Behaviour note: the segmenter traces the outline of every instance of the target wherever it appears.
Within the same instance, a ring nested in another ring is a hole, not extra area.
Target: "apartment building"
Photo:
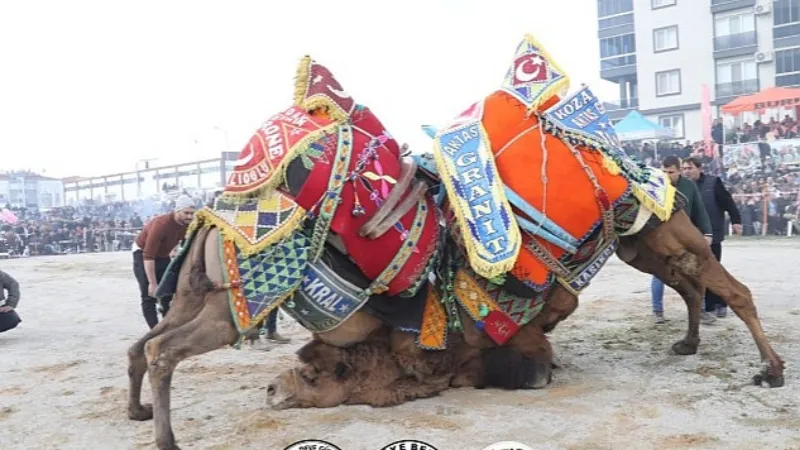
[[[598,32],[601,61],[601,78],[619,85],[619,98],[610,112],[612,119],[621,119],[633,108],[652,120],[674,130],[678,139],[699,140],[702,136],[700,106],[703,85],[709,85],[713,117],[719,116],[719,107],[742,95],[753,93],[768,87],[800,85],[800,0],[598,0]]]

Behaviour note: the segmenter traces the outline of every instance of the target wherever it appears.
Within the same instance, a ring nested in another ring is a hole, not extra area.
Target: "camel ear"
[[[304,363],[309,363],[317,358],[317,348],[321,342],[319,341],[312,340],[299,349],[296,353],[300,361]]]
[[[350,373],[350,368],[344,363],[340,362],[336,364],[335,368],[335,372],[334,372],[337,379],[341,379],[343,378]]]

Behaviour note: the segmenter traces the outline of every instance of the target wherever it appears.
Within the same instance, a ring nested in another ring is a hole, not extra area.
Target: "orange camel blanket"
[[[528,115],[526,106],[516,98],[504,91],[497,91],[485,99],[482,124],[488,134],[498,173],[505,184],[531,205],[582,243],[601,222],[600,198],[605,195],[611,207],[629,193],[629,183],[618,171],[610,172],[601,153],[581,146],[572,148],[561,139],[542,131],[536,115]],[[533,239],[557,258],[563,257],[566,251],[538,237],[523,232],[523,246],[511,274],[536,288],[544,288],[552,282],[551,271],[532,251],[530,245]],[[543,104],[541,109],[545,109],[557,103],[560,98],[553,96]],[[590,177],[589,172],[595,177],[604,194],[597,191]],[[515,208],[515,214],[524,214]]]

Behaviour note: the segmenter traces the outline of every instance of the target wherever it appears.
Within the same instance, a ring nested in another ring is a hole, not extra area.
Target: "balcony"
[[[741,33],[715,37],[714,40],[714,57],[718,59],[739,56],[752,55],[758,50],[758,41],[756,31],[750,31]]]
[[[601,59],[601,78],[611,81],[624,77],[634,75],[636,74],[636,65],[637,63],[636,54],[628,54],[626,55],[609,57]]]
[[[745,80],[733,82],[716,84],[716,95],[717,99],[729,97],[735,97],[754,93],[759,91],[759,83],[758,79],[753,79],[749,80]]]
[[[741,9],[754,6],[757,0],[711,0],[711,13],[719,13],[734,10]]]
[[[751,32],[746,32],[716,37],[714,39],[714,47],[715,51],[719,51],[730,50],[744,47],[757,46],[757,36],[755,31],[749,31]]]

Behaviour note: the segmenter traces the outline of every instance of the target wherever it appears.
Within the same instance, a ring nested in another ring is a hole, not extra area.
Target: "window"
[[[758,79],[756,63],[752,60],[741,60],[739,61],[729,61],[731,62],[719,61],[717,64],[717,82],[722,83],[739,82],[747,80],[753,80]]]
[[[775,52],[776,81],[776,85],[782,87],[800,85],[800,48],[791,48],[793,49],[779,50]]]
[[[633,0],[598,0],[598,16],[603,17],[625,13],[633,11]]]
[[[601,70],[607,70],[619,67],[634,65],[636,64],[635,45],[635,41],[634,34],[619,35],[602,39],[600,41]]]
[[[652,0],[652,8],[654,9],[677,5],[676,4],[676,0]]]
[[[716,17],[714,22],[715,26],[715,36],[726,36],[755,31],[755,22],[753,13],[743,13],[745,14],[740,14],[725,16],[720,16]]]
[[[661,52],[678,49],[678,27],[676,26],[664,27],[666,28],[655,29],[653,33],[654,52]]]
[[[777,26],[800,22],[800,0],[776,0],[773,5],[773,9],[774,25]]]
[[[757,45],[757,36],[756,36],[754,15],[752,13],[736,14],[716,16],[714,22],[714,47],[715,51],[725,50]]]
[[[678,114],[676,115],[671,115],[659,116],[658,119],[659,124],[664,127],[670,129],[674,132],[674,138],[684,138],[684,118],[682,114]]]
[[[674,69],[676,70],[665,71],[656,73],[656,96],[661,96],[676,95],[681,93],[681,84],[680,69]]]
[[[735,96],[757,92],[759,88],[759,84],[757,70],[757,66],[754,60],[750,59],[745,60],[723,61],[718,61],[717,66],[717,78],[716,91],[717,97],[724,97]]]
[[[633,13],[629,13],[627,14],[613,16],[608,18],[600,19],[598,23],[598,29],[602,30],[615,27],[632,24],[634,23]]]
[[[620,35],[602,39],[600,41],[600,53],[601,59],[609,57],[635,53],[636,50],[635,45],[635,36],[632,32],[631,34]]]

